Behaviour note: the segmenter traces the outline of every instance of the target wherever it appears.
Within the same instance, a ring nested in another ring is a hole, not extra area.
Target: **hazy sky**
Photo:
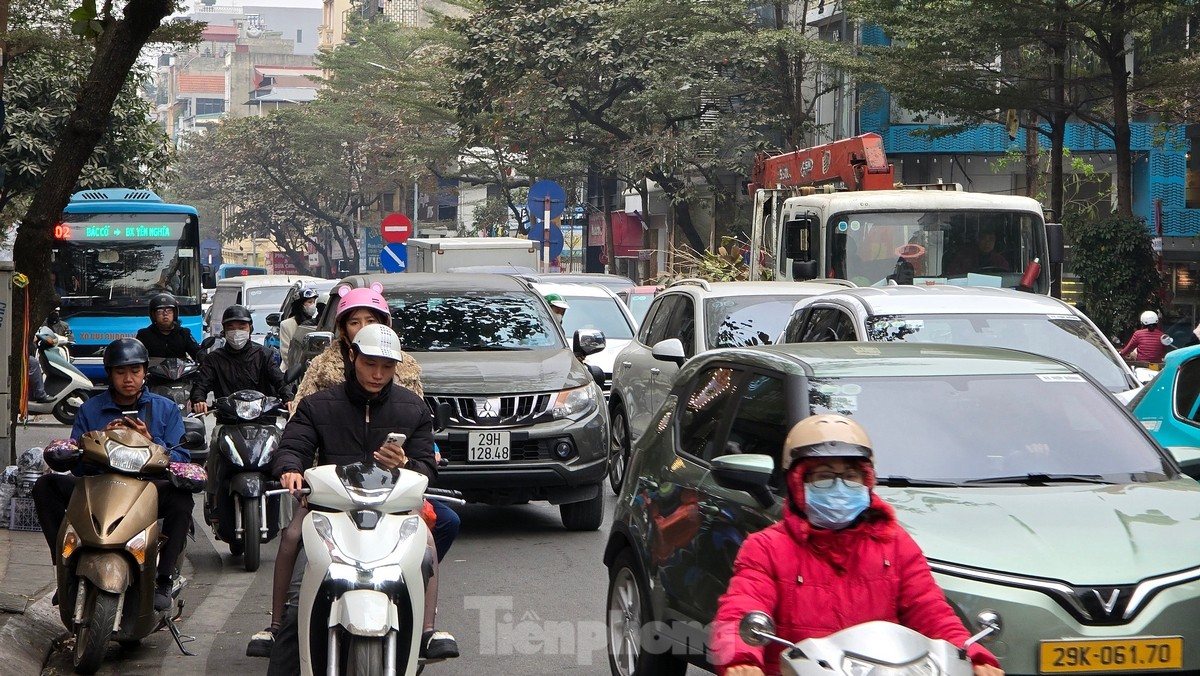
[[[216,5],[221,7],[236,6],[279,7],[315,9],[322,9],[322,0],[217,0]],[[188,3],[189,9],[200,4],[199,0],[190,0]]]

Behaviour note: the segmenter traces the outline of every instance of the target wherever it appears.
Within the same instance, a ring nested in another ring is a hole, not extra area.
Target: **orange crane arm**
[[[872,133],[862,135],[774,156],[761,155],[756,159],[748,192],[752,197],[758,189],[775,189],[826,184],[841,181],[848,190],[889,190],[894,188],[894,167],[887,162],[880,135]]]

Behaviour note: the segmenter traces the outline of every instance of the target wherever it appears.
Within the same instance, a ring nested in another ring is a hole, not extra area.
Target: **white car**
[[[570,306],[563,319],[563,329],[568,339],[579,329],[598,329],[605,335],[606,345],[604,351],[587,356],[584,363],[602,368],[606,379],[602,385],[606,397],[610,391],[613,377],[613,367],[616,357],[632,340],[637,330],[637,323],[629,309],[612,290],[601,284],[537,282],[531,285],[544,296],[551,293],[559,294]]]
[[[1122,401],[1127,403],[1153,372],[1135,373],[1121,358],[1113,346],[1084,314],[1057,298],[1007,289],[942,285],[903,285],[898,286],[843,289],[797,302],[786,328],[779,334],[778,343],[845,341],[901,341],[1009,348],[1038,354],[1070,363],[1088,374]]]
[[[684,279],[672,283],[656,295],[643,320],[636,336],[617,356],[610,395],[611,451],[609,480],[615,492],[619,489],[630,454],[631,444],[641,436],[653,414],[665,401],[675,375],[682,364],[693,356],[713,348],[753,346],[771,344],[780,333],[795,303],[804,298],[852,286],[850,282],[835,280],[800,282],[709,282],[698,279]]]

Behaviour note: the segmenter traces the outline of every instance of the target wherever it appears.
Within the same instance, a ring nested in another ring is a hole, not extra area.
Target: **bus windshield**
[[[1017,211],[944,210],[913,212],[856,212],[835,214],[827,224],[828,238],[827,243],[829,276],[849,280],[860,286],[883,286],[893,281],[898,284],[939,284],[1016,288],[1030,262],[1037,258],[1044,264],[1048,262],[1043,222],[1037,214]],[[1044,266],[1031,288],[1036,293],[1048,293],[1048,265]]]
[[[117,213],[90,214],[65,213],[63,222],[55,228],[56,241],[52,259],[54,282],[64,318],[78,314],[95,315],[144,315],[150,296],[165,291],[174,295],[181,307],[181,315],[187,306],[199,307],[200,287],[198,259],[198,231],[195,217],[187,214]]]

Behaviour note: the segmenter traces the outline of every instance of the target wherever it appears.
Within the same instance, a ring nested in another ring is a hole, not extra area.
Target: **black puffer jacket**
[[[384,444],[388,433],[396,432],[408,435],[403,447],[408,460],[404,468],[424,474],[432,482],[438,477],[434,452],[433,419],[429,407],[423,399],[407,389],[392,384],[373,398],[352,378],[346,382],[303,398],[285,428],[283,436],[272,463],[272,473],[278,477],[287,472],[302,472],[313,465],[314,455],[318,465],[328,464],[345,465],[357,462],[372,462],[374,452]]]
[[[181,327],[177,324],[169,333],[164,334],[152,325],[141,329],[137,332],[136,337],[147,348],[150,358],[170,358],[185,359],[189,358],[195,361],[200,361],[200,346],[195,340],[190,331]]]
[[[275,396],[285,401],[290,401],[293,393],[286,383],[282,372],[272,364],[269,353],[256,343],[250,342],[242,350],[235,352],[226,347],[209,352],[203,359],[201,368],[192,388],[190,398],[193,403],[205,401],[209,392],[213,392],[216,397],[223,397],[243,389],[253,389],[269,396]]]

